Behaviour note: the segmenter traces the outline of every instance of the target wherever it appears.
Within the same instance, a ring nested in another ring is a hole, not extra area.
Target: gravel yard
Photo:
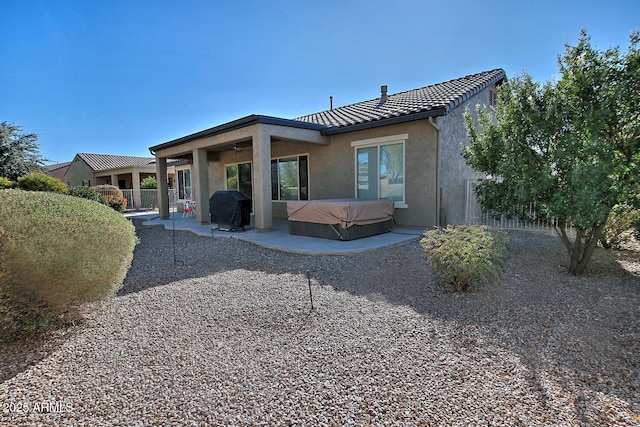
[[[269,250],[235,239],[198,237],[188,232],[171,232],[159,227],[144,227],[136,220],[141,241],[136,250],[132,267],[119,296],[89,315],[84,323],[40,341],[5,345],[0,349],[1,400],[0,425],[180,426],[277,425],[316,426],[368,425],[553,426],[640,426],[640,252],[597,252],[589,275],[573,278],[564,272],[565,250],[556,236],[530,232],[510,232],[511,254],[505,276],[497,285],[462,295],[432,282],[419,241],[350,256],[305,256]],[[307,270],[311,276],[314,310],[310,310]]]

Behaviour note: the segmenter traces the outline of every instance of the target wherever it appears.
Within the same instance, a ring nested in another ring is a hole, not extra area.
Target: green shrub
[[[10,179],[4,177],[0,177],[0,189],[8,189],[13,187],[13,182],[9,180]]]
[[[68,189],[65,183],[58,179],[39,172],[30,173],[18,178],[18,188],[28,191],[40,191],[62,193],[62,194],[67,193]]]
[[[29,303],[15,295],[12,297],[4,292],[5,288],[2,278],[7,272],[5,261],[6,257],[5,243],[7,238],[7,232],[0,226],[0,342],[13,341],[22,337],[36,333],[41,333],[56,327],[60,324],[59,318],[53,316],[41,307]]]
[[[103,204],[107,204],[107,200],[101,193],[90,187],[84,186],[77,186],[79,187],[74,187],[69,190],[69,195],[95,201]]]
[[[52,193],[11,190],[0,190],[0,221],[6,233],[1,249],[5,252],[5,273],[0,290],[9,300],[40,314],[42,319],[75,310],[83,303],[100,300],[114,295],[121,286],[133,256],[133,249],[137,241],[133,225],[126,218],[104,205],[80,198]]]
[[[6,232],[3,227],[0,226],[0,284],[2,283],[2,279],[5,274],[6,268],[5,270],[5,265],[6,251],[4,248],[3,242],[6,240]]]
[[[122,190],[118,187],[113,185],[99,185],[92,187],[92,188],[102,194],[105,199],[107,205],[119,212],[123,212],[127,206],[128,200],[124,198]]]
[[[0,291],[0,342],[11,342],[26,336],[30,335],[43,333],[60,326],[63,322],[59,316],[52,315],[40,307],[34,306],[24,302],[18,302],[9,298]]]
[[[104,196],[107,202],[108,206],[110,206],[110,207],[118,212],[122,212],[126,209],[128,201],[127,199],[121,196],[115,195],[107,195],[105,196]]]
[[[123,197],[123,193],[121,189],[119,187],[112,185],[98,185],[91,187],[92,188],[105,196],[118,196]]]
[[[436,277],[443,282],[453,284],[457,292],[468,291],[473,287],[493,282],[499,278],[503,272],[508,251],[508,238],[506,233],[483,226],[461,226],[453,227],[449,226],[445,228],[439,228],[428,232],[421,242],[432,265]]]
[[[140,185],[141,189],[156,189],[157,187],[157,181],[155,177],[147,177],[142,180]]]
[[[614,208],[606,222],[602,237],[600,239],[600,243],[604,248],[609,249],[613,248],[618,249],[623,248],[626,244],[630,242],[633,237],[640,240],[640,211],[624,205],[619,205]]]

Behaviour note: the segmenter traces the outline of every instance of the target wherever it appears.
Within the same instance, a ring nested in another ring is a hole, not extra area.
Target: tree
[[[156,189],[157,187],[157,181],[155,177],[150,176],[143,179],[140,184],[141,189]]]
[[[463,156],[472,167],[490,176],[475,189],[480,203],[486,211],[532,221],[529,206],[533,205],[537,216],[558,219],[556,230],[566,247],[570,259],[569,272],[574,275],[584,273],[610,214],[616,205],[639,206],[640,168],[640,37],[637,31],[630,36],[630,46],[623,56],[617,46],[601,52],[592,47],[587,33],[583,30],[577,46],[567,45],[564,54],[559,56],[559,76],[555,81],[539,84],[525,73],[502,85],[499,91],[495,120],[485,108],[479,108],[475,123],[469,111],[464,114],[471,145],[463,149]],[[565,225],[575,226],[575,238],[567,235]]]
[[[38,135],[33,133],[27,134],[23,132],[21,127],[4,121],[0,125],[0,176],[16,181],[19,177],[32,172],[45,172],[44,165],[46,161],[39,152],[39,148],[37,143]]]

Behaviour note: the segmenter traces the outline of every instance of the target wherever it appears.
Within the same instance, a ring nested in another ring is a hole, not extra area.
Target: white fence
[[[127,199],[127,206],[126,210],[152,210],[158,208],[158,204],[157,189],[142,189],[138,190],[130,189],[122,189],[123,197]],[[111,192],[107,190],[98,190],[103,194],[111,194]]]
[[[156,189],[145,189],[135,190],[130,189],[126,190],[123,190],[123,194],[129,202],[127,208],[127,209],[132,210],[145,210],[156,209],[158,206],[158,198]]]
[[[534,218],[534,220],[525,222],[516,218],[508,218],[504,215],[500,215],[499,217],[495,217],[489,213],[483,211],[480,205],[477,201],[473,190],[474,186],[478,181],[468,180],[466,190],[465,223],[472,225],[485,225],[498,228],[507,229],[530,230],[552,231],[555,228],[561,226],[558,220],[554,218],[538,217],[535,208],[533,204],[525,208],[529,217]],[[565,225],[565,230],[570,234],[574,228],[569,225]]]

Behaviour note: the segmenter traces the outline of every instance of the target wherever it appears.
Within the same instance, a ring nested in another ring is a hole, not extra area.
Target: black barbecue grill
[[[250,225],[250,218],[252,202],[250,198],[238,191],[231,190],[229,191],[216,191],[209,200],[210,208],[211,222],[218,225],[218,229],[226,231],[231,231],[244,230],[244,226]]]

